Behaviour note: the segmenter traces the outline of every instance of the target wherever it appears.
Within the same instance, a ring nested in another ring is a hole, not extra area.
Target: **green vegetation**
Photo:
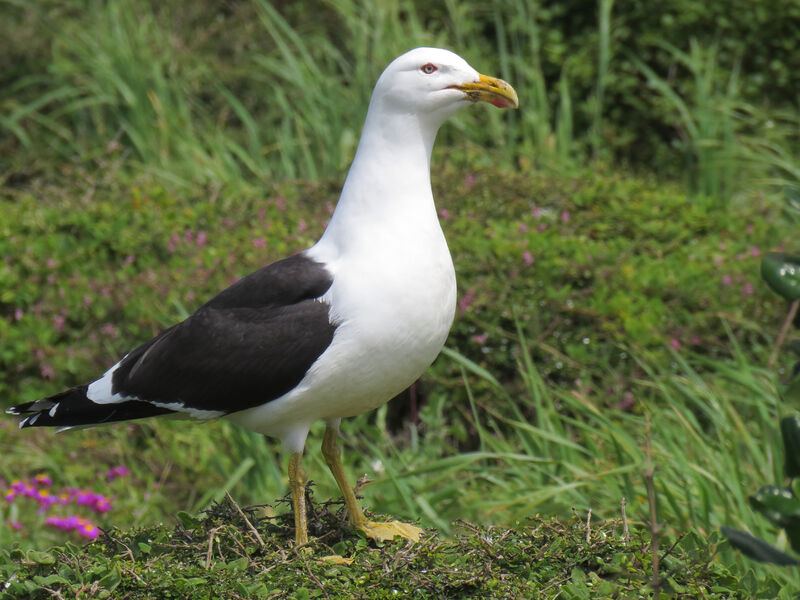
[[[319,598],[340,599],[410,597],[432,599],[553,597],[560,592],[576,598],[641,597],[649,578],[649,564],[640,558],[649,541],[637,530],[624,542],[621,521],[587,524],[577,518],[567,523],[533,517],[513,530],[460,524],[458,533],[445,541],[432,536],[421,544],[384,543],[371,548],[365,539],[343,530],[329,506],[315,507],[313,526],[323,531],[323,541],[314,542],[314,554],[287,549],[291,534],[290,518],[267,524],[229,502],[213,506],[201,520],[184,513],[177,528],[163,526],[112,532],[102,541],[81,549],[72,544],[43,551],[0,550],[0,573],[14,574],[7,593],[0,592],[0,598],[70,596],[93,598],[238,598]],[[714,543],[691,535],[673,546],[664,562],[672,572],[664,588],[675,598],[753,598],[759,593],[752,578],[743,586],[720,566],[710,566],[706,558]],[[351,566],[340,566],[315,557],[335,554],[354,559]],[[10,569],[11,561],[24,566]]]
[[[261,548],[227,503],[172,530],[177,511],[200,512],[229,492],[242,505],[270,502],[286,493],[285,460],[274,443],[224,423],[140,422],[61,435],[46,431],[17,431],[12,419],[0,420],[0,485],[48,474],[54,493],[72,486],[111,497],[111,511],[89,517],[111,535],[84,547],[77,536],[46,525],[30,497],[0,502],[0,578],[15,576],[13,594],[101,597],[107,591],[134,598],[155,587],[180,598],[188,585],[209,596],[274,597],[274,590],[297,588],[296,597],[345,597],[360,585],[366,597],[390,597],[392,589],[418,589],[432,597],[526,597],[556,581],[573,597],[652,596],[651,534],[659,536],[663,592],[685,597],[797,597],[800,574],[755,563],[716,540],[722,525],[750,532],[784,551],[790,547],[779,529],[752,510],[749,498],[764,484],[785,488],[779,419],[796,411],[796,395],[780,393],[791,362],[773,349],[787,307],[759,279],[759,264],[766,251],[796,252],[799,186],[796,35],[800,14],[794,1],[738,9],[678,0],[653,8],[633,2],[602,0],[588,9],[580,3],[362,3],[351,0],[274,6],[264,0],[219,4],[50,0],[34,3],[0,1],[0,406],[32,400],[100,374],[124,351],[181,318],[230,281],[314,242],[328,219],[355,146],[371,87],[386,62],[409,47],[426,44],[452,47],[484,72],[510,80],[524,104],[520,111],[466,110],[442,130],[433,164],[436,201],[459,275],[459,310],[447,350],[415,388],[415,408],[407,397],[344,424],[345,467],[375,480],[361,488],[367,507],[437,529],[440,537],[418,548],[372,547],[327,516],[316,535],[334,532],[318,543],[357,560],[353,568],[333,567],[288,550],[280,505],[251,513],[268,548]],[[307,465],[318,499],[339,495],[315,445],[322,437],[316,427],[310,436]],[[623,497],[634,540],[625,545],[618,520]],[[206,570],[210,531],[218,528],[219,550]],[[104,473],[121,464],[131,475],[108,482]],[[436,569],[443,583],[434,587],[418,569]],[[591,509],[593,536],[587,546],[583,529]],[[655,468],[652,494],[647,489],[648,455]],[[651,521],[649,498],[656,500],[657,527]],[[487,546],[486,536],[500,539],[501,552]]]

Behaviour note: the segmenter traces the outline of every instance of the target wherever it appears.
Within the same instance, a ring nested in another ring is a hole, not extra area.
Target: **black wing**
[[[125,419],[126,410],[120,410],[122,403],[131,409],[129,419],[185,409],[194,409],[230,413],[266,403],[286,393],[299,383],[311,366],[331,343],[336,326],[330,321],[328,305],[319,299],[331,285],[332,277],[325,267],[301,253],[261,269],[240,280],[210,300],[188,318],[130,352],[113,370],[111,392],[128,399],[116,404],[116,414],[109,416],[115,402],[95,403],[85,397],[86,386],[76,389],[80,394],[62,394],[10,409],[15,414],[43,413],[37,418],[28,417],[22,425],[73,425]],[[142,403],[157,403],[148,414]],[[72,414],[68,424],[58,417]],[[48,414],[54,403],[60,406]],[[92,404],[96,405],[97,411],[90,410]]]
[[[176,402],[193,409],[232,412],[260,405],[284,394],[298,384],[309,368],[331,343],[336,326],[330,322],[328,305],[318,300],[332,284],[332,278],[323,265],[299,254],[268,266],[245,277],[210,300],[188,318],[127,355],[113,375],[111,392],[148,401],[169,404]]]

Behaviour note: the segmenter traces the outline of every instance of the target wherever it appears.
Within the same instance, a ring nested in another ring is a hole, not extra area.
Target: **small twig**
[[[313,574],[303,553],[301,548],[299,552],[295,551],[301,558],[303,562],[304,567],[309,577],[319,588],[324,595],[327,600],[330,600],[330,597],[325,588],[322,582]]]
[[[652,562],[653,578],[652,584],[654,592],[654,600],[658,600],[660,596],[659,563],[658,542],[659,534],[659,530],[657,522],[656,503],[654,480],[654,471],[652,463],[652,454],[650,420],[649,413],[646,413],[646,470],[644,474],[646,484],[649,503]]]
[[[263,540],[259,534],[257,530],[249,520],[238,504],[233,499],[230,495],[226,489],[226,495],[228,499],[236,509],[247,525],[256,538],[262,550],[265,546]]]
[[[357,480],[353,490],[356,497],[360,497],[359,495],[361,491],[367,484],[372,482],[372,480],[368,478],[368,476],[366,473]]]
[[[591,522],[592,509],[590,508],[587,515],[586,522],[586,543],[589,544],[590,542],[591,531],[590,520]]]
[[[205,568],[209,570],[213,555],[213,544],[215,536],[217,532],[222,527],[217,527],[210,530],[209,534],[209,538],[208,551],[207,549]]]
[[[778,354],[783,344],[788,331],[796,316],[800,305],[800,299],[793,301],[790,307],[789,312],[782,326],[768,361],[767,367],[770,371],[776,362]]]
[[[629,531],[626,513],[626,506],[627,502],[624,496],[621,501],[621,513],[623,529],[623,536],[625,543],[629,543],[631,540],[631,536]]]

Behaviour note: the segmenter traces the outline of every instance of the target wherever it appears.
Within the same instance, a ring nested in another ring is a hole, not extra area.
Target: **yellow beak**
[[[517,94],[513,87],[503,80],[480,74],[478,82],[449,86],[464,92],[469,100],[474,102],[483,101],[488,102],[500,108],[518,108],[519,104]]]

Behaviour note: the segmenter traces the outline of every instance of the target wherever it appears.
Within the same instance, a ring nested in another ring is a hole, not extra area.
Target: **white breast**
[[[315,420],[353,416],[380,406],[414,382],[433,361],[443,347],[454,317],[456,298],[455,272],[446,242],[436,222],[435,229],[417,232],[415,243],[384,237],[381,243],[361,252],[351,248],[343,257],[326,244],[319,243],[308,251],[310,257],[328,266],[333,275],[333,284],[321,300],[331,305],[331,318],[337,325],[332,343],[314,364],[299,385],[283,396],[264,405],[232,414],[228,418],[249,429],[283,439],[286,446],[295,450],[302,448],[308,429]]]

